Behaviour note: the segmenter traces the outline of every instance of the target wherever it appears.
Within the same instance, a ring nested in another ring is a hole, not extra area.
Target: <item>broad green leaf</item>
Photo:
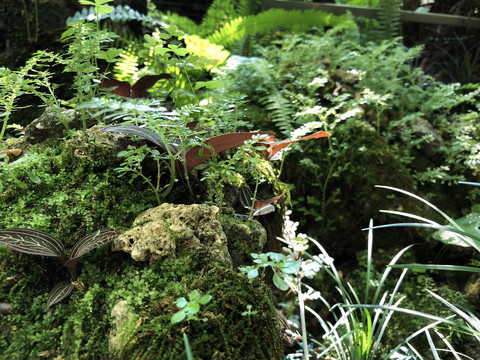
[[[59,302],[65,298],[72,292],[75,287],[73,284],[68,281],[64,281],[59,283],[51,290],[47,299],[47,309],[53,305]]]
[[[194,289],[196,290],[191,291],[188,296],[189,296],[189,300],[191,301],[195,301],[199,299],[199,294],[198,290]]]
[[[477,229],[480,225],[480,213],[471,213],[461,218],[454,220],[462,229],[464,231],[469,234],[474,238],[479,236],[480,234]],[[464,247],[470,247],[470,245],[462,239],[462,237],[450,231],[438,230],[432,234],[433,238],[446,244],[459,246]]]
[[[11,229],[0,230],[0,244],[8,247],[16,251],[30,254],[47,256],[60,257],[64,257],[64,247],[60,240],[45,232],[36,230],[20,228],[9,228]]]
[[[33,172],[29,170],[26,170],[26,172],[30,180],[36,184],[40,184],[41,183],[41,179]]]
[[[212,296],[210,295],[206,295],[202,296],[199,300],[199,304],[204,305],[208,303],[212,298]]]
[[[248,270],[247,276],[250,280],[251,279],[258,277],[258,268],[255,268],[253,269],[249,271]]]
[[[184,312],[183,310],[178,312],[173,315],[172,315],[171,319],[171,323],[174,324],[178,323],[184,320],[186,316],[185,310]]]
[[[288,284],[277,274],[275,273],[273,277],[273,282],[275,286],[279,289],[283,291],[287,291],[289,288]]]
[[[200,304],[197,302],[189,302],[185,308],[188,312],[190,314],[194,314],[198,313],[198,312],[200,308]]]
[[[187,307],[188,301],[183,297],[176,299],[176,306],[180,308],[184,308],[186,305]]]

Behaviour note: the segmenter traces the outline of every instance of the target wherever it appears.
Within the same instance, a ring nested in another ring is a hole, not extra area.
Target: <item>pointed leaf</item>
[[[275,273],[273,277],[273,282],[275,286],[279,289],[283,291],[287,291],[289,288],[288,284],[277,274]]]
[[[267,205],[272,203],[280,199],[284,194],[283,193],[280,195],[276,196],[269,199],[263,200],[256,200],[254,205],[254,209],[257,210],[266,206]]]
[[[131,86],[129,82],[125,81],[121,81],[114,79],[106,77],[102,79],[102,81],[100,87],[105,89],[114,88],[111,92],[114,94],[126,97],[131,97]]]
[[[135,98],[139,97],[142,92],[152,87],[158,80],[163,79],[171,79],[173,76],[166,74],[161,74],[157,75],[146,75],[141,78],[132,86],[129,82],[125,81],[121,81],[106,77],[102,79],[101,88],[108,88],[117,87],[111,93],[122,96],[131,98]]]
[[[274,155],[284,148],[292,143],[300,141],[318,138],[326,137],[330,136],[330,134],[324,131],[319,131],[315,133],[298,139],[288,139],[277,142],[275,142],[269,146],[269,148],[263,152],[264,155],[268,160],[272,160],[273,157],[274,159]]]
[[[265,215],[271,213],[275,211],[275,207],[272,204],[268,204],[264,206],[254,211],[255,212],[251,215],[254,216],[258,216]]]
[[[150,130],[131,124],[125,124],[123,125],[116,125],[105,127],[102,131],[114,132],[123,133],[136,136],[149,141],[153,143],[161,148],[165,151],[167,146],[163,141],[161,137],[156,133]],[[178,148],[174,145],[168,144],[170,151],[174,154],[178,153]]]
[[[77,242],[70,253],[69,262],[83,255],[93,249],[107,244],[109,243],[119,236],[119,233],[111,229],[103,229],[97,231],[82,238]]]
[[[273,132],[263,131],[256,132],[250,132],[228,133],[211,138],[206,141],[207,146],[202,147],[200,146],[196,146],[190,149],[186,154],[187,169],[191,170],[204,161],[211,155],[209,147],[213,148],[215,153],[218,153],[222,151],[243,145],[246,140],[250,140],[254,136],[263,134],[272,136]],[[197,156],[202,152],[204,156]]]
[[[30,254],[47,256],[60,257],[64,257],[64,247],[60,240],[45,232],[36,230],[20,228],[9,228],[11,229],[0,230],[0,244],[8,247],[16,251]]]
[[[131,88],[131,97],[133,98],[137,98],[144,91],[150,88],[155,85],[156,82],[161,79],[172,79],[172,76],[167,74],[160,74],[158,75],[146,75],[139,79]]]
[[[59,302],[68,296],[74,290],[75,286],[71,283],[68,281],[64,281],[59,283],[50,291],[47,301],[47,309],[53,305]]]

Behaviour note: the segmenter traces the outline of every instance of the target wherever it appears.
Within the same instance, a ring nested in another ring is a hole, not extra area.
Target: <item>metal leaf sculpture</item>
[[[76,267],[79,257],[95,248],[108,244],[120,235],[112,229],[105,229],[99,230],[80,239],[74,246],[67,261],[64,247],[61,241],[53,236],[43,231],[21,228],[9,228],[11,229],[0,230],[0,244],[19,252],[36,255],[51,256],[59,258],[63,265],[66,266],[73,280],[77,280]],[[67,281],[58,284],[53,288],[49,295],[47,302],[47,308],[67,297],[72,292],[74,285]]]
[[[60,240],[45,232],[36,230],[20,228],[9,228],[11,229],[0,230],[0,244],[8,247],[16,251],[29,254],[46,256],[61,257],[65,257],[65,250],[63,245]]]
[[[101,87],[104,88],[108,88],[117,87],[111,91],[113,93],[122,96],[132,98],[138,98],[143,91],[148,89],[152,87],[158,80],[163,79],[171,79],[173,76],[166,74],[160,74],[158,75],[146,75],[141,78],[133,85],[126,81],[121,81],[114,79],[106,77],[102,80]]]
[[[54,287],[50,292],[47,299],[47,309],[53,305],[59,302],[68,296],[73,291],[75,287],[71,282],[67,281],[63,281],[54,286]]]

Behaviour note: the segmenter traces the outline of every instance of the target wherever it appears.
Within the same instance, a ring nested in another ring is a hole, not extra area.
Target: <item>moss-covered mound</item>
[[[4,358],[13,359],[55,358],[60,359],[178,359],[186,357],[182,333],[188,334],[195,359],[282,359],[282,340],[269,289],[261,282],[249,283],[245,276],[214,262],[199,262],[188,254],[180,259],[163,259],[152,265],[134,263],[123,254],[110,255],[106,249],[93,252],[84,266],[77,284],[77,289],[69,299],[48,310],[45,309],[48,279],[39,266],[32,266],[34,273],[20,274],[21,266],[16,266],[17,255],[3,248],[1,252],[0,301],[10,301],[14,308],[8,315],[0,316],[0,352]],[[171,324],[171,316],[179,310],[174,303],[177,298],[187,296],[193,289],[212,296],[212,300],[200,308],[198,319]],[[247,305],[252,305],[255,311],[249,315],[241,313],[247,311]]]

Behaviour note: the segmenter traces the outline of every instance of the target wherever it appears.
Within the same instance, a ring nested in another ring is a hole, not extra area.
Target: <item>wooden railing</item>
[[[378,9],[370,7],[365,7],[325,3],[317,3],[288,0],[261,0],[262,7],[267,8],[281,8],[289,10],[305,10],[312,9],[331,13],[339,15],[349,12],[356,16],[371,18],[376,18],[378,15]],[[480,28],[480,18],[467,17],[463,16],[441,14],[437,13],[429,13],[400,10],[400,20],[406,22],[413,22],[465,27]]]

